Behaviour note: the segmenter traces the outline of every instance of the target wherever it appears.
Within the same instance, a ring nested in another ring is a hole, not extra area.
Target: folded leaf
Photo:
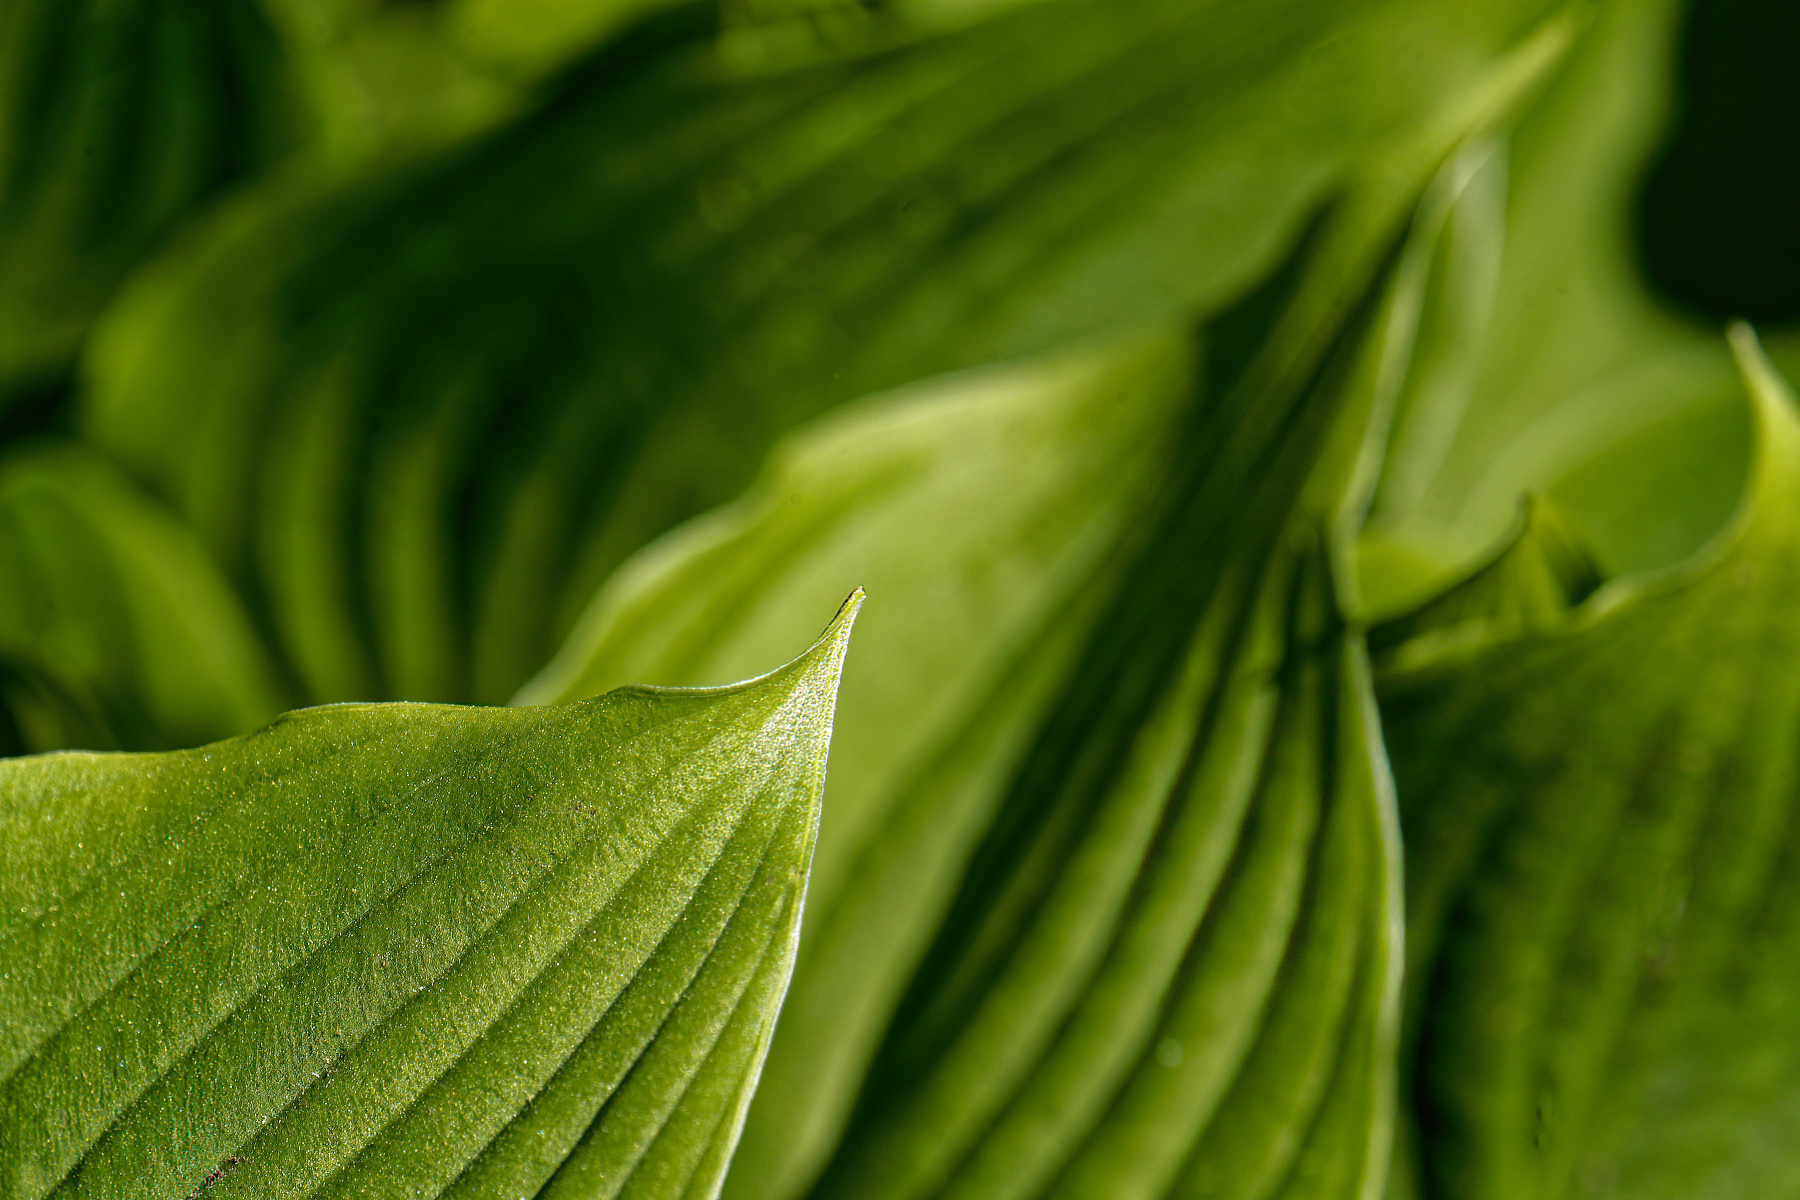
[[[1470,193],[1486,197],[1461,207],[1426,304],[1425,341],[1365,537],[1418,564],[1395,593],[1397,611],[1456,578],[1504,537],[1522,491],[1542,492],[1567,507],[1589,532],[1601,565],[1613,573],[1658,568],[1687,558],[1725,523],[1741,490],[1749,436],[1730,358],[1716,338],[1662,313],[1638,277],[1630,242],[1635,189],[1664,124],[1681,6],[1668,1],[1609,0],[1591,7],[1592,24],[1567,66],[1483,168]]]
[[[1426,1181],[1433,1195],[1514,1200],[1585,1195],[1672,1197],[1782,1194],[1800,1183],[1790,1149],[1800,1132],[1787,1099],[1800,1059],[1795,912],[1795,730],[1800,727],[1800,651],[1790,599],[1800,580],[1800,423],[1787,392],[1741,328],[1734,336],[1752,398],[1757,440],[1751,481],[1734,522],[1698,559],[1662,574],[1607,584],[1549,629],[1395,679],[1382,695],[1407,832],[1411,1002]]]
[[[0,1186],[12,1197],[316,1196],[682,1196],[712,1194],[726,1166],[791,967],[841,662],[858,595],[816,645],[785,668],[742,685],[694,690],[624,689],[582,704],[525,710],[402,705],[333,706],[290,714],[260,733],[194,750],[154,755],[65,754],[0,762]]]
[[[1560,628],[1571,609],[1586,599],[1605,581],[1581,528],[1556,502],[1540,496],[1528,496],[1517,527],[1495,557],[1469,577],[1412,611],[1380,623],[1367,633],[1378,677],[1402,675],[1439,666],[1449,657],[1475,653],[1501,642]]]
[[[16,449],[0,461],[0,659],[0,754],[69,747],[146,749],[198,744],[254,727],[279,712],[279,693],[269,662],[238,601],[193,534],[171,512],[140,492],[101,456],[72,442]]]
[[[713,9],[692,4],[645,19],[567,73],[539,110],[442,159],[220,237],[157,269],[113,313],[92,357],[85,429],[184,510],[280,632],[280,648],[314,698],[503,699],[543,664],[612,567],[656,534],[739,491],[775,435],[849,397],[1175,313],[1216,310],[1278,264],[1310,217],[1383,144],[1454,109],[1534,22],[1538,0],[1284,0],[1280,2],[1052,0],[932,34],[890,21],[838,55],[795,54],[775,29],[716,38]]]

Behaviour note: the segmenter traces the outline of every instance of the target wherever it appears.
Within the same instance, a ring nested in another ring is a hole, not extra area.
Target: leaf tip
[[[1734,320],[1727,330],[1727,338],[1742,376],[1749,390],[1761,406],[1779,403],[1790,413],[1798,403],[1792,390],[1767,357],[1753,327],[1743,320]]]
[[[799,686],[802,679],[808,680],[815,693],[829,696],[829,708],[833,709],[851,632],[866,595],[859,585],[842,603],[833,618],[813,643],[789,662],[765,675],[720,689],[653,689],[667,691],[719,691],[743,689],[769,680],[786,679],[794,686]]]
[[[1766,356],[1756,332],[1747,322],[1736,320],[1728,327],[1726,335],[1746,390],[1751,397],[1756,446],[1751,494],[1773,478],[1794,479],[1795,460],[1800,458],[1800,403],[1792,388]]]
[[[834,679],[840,676],[850,636],[858,614],[866,598],[866,591],[859,584],[842,603],[833,618],[817,640],[800,658],[805,661],[821,657],[828,660],[830,671]]]

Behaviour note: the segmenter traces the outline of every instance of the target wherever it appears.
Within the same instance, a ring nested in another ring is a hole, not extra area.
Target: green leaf
[[[189,745],[217,739],[267,721],[280,710],[279,694],[270,665],[238,601],[193,534],[169,511],[140,492],[101,456],[73,442],[14,448],[0,464],[0,635],[0,754],[71,747],[145,749]]]
[[[1088,356],[962,380],[842,417],[784,449],[751,497],[647,550],[601,597],[583,649],[588,685],[657,662],[678,678],[733,660],[793,619],[781,599],[798,580],[821,589],[864,568],[892,617],[871,625],[845,689],[844,743],[833,776],[801,963],[728,1195],[1211,1195],[1288,1182],[1290,1195],[1373,1194],[1384,1169],[1397,942],[1397,850],[1358,646],[1336,622],[1320,547],[1237,555],[1199,624],[1170,587],[1167,531],[1147,547],[1119,519],[1142,512],[1139,478],[1159,458],[1158,419],[1109,422],[1182,384],[1180,342],[1113,350],[1111,370],[1097,375]],[[990,629],[973,618],[992,588],[1017,616]],[[1141,681],[1173,641],[1178,678]],[[546,682],[581,693],[584,679],[563,666]],[[1135,604],[1164,610],[1162,621],[1126,620]]]
[[[1517,1200],[1583,1195],[1661,1197],[1782,1194],[1800,1183],[1789,1148],[1800,1134],[1785,1098],[1800,1058],[1796,987],[1794,731],[1800,723],[1800,656],[1790,598],[1800,582],[1800,424],[1793,401],[1741,327],[1733,336],[1753,400],[1756,443],[1751,480],[1731,526],[1692,563],[1606,585],[1547,629],[1392,681],[1381,697],[1408,841],[1409,977],[1426,1184],[1437,1194]]]
[[[727,1163],[789,974],[814,834],[839,671],[858,595],[812,649],[785,667],[750,683],[702,690],[623,689],[578,705],[484,710],[411,704],[324,707],[290,714],[260,733],[194,750],[154,755],[65,754],[0,763],[0,1188],[13,1197],[324,1196],[683,1196],[712,1194]]]
[[[1076,337],[1223,306],[1280,263],[1307,222],[1382,146],[1458,107],[1530,28],[1542,4],[1520,0],[1286,0],[1273,4],[1056,0],[1007,8],[948,32],[924,33],[895,19],[838,55],[792,55],[776,30],[715,36],[713,11],[693,3],[643,20],[564,75],[542,106],[474,145],[342,194],[220,227],[216,239],[157,266],[111,313],[90,359],[84,429],[184,511],[280,634],[279,649],[313,698],[503,699],[544,663],[610,570],[650,538],[741,490],[775,436],[838,402],[936,373],[1050,348]]]
[[[1476,652],[1493,644],[1543,632],[1561,626],[1569,610],[1583,601],[1605,582],[1580,525],[1554,501],[1540,496],[1527,496],[1516,530],[1493,559],[1466,579],[1410,612],[1385,621],[1370,629],[1367,640],[1379,676],[1395,676],[1433,666],[1451,656]]]

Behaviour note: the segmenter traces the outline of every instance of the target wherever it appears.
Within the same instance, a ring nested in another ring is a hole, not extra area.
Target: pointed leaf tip
[[[845,646],[863,593],[855,591],[807,652],[760,679],[714,689],[626,688],[580,703],[526,709],[373,703],[315,708],[249,736],[175,754],[48,755],[0,765],[0,1056],[0,1192],[24,1200],[62,1193],[178,1196],[219,1186],[242,1194],[395,1192],[424,1196],[628,1192],[649,1197],[712,1193],[725,1174],[793,967]]]
[[[1753,327],[1740,320],[1732,322],[1727,331],[1727,338],[1746,386],[1756,401],[1759,418],[1766,421],[1773,414],[1768,407],[1772,405],[1792,418],[1798,402],[1791,387],[1769,360]]]

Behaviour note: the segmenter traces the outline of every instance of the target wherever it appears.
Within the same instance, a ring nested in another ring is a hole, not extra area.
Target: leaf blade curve
[[[1413,856],[1408,885],[1417,974],[1410,998],[1418,1087],[1437,1138],[1424,1144],[1427,1181],[1467,1196],[1562,1196],[1597,1190],[1655,1197],[1767,1187],[1787,1176],[1786,1156],[1771,1152],[1787,1119],[1769,1105],[1772,1065],[1800,1056],[1780,999],[1791,992],[1783,878],[1792,859],[1793,757],[1788,745],[1800,708],[1791,667],[1796,651],[1785,595],[1800,564],[1791,512],[1800,500],[1800,429],[1791,398],[1741,327],[1734,335],[1758,432],[1752,474],[1733,522],[1695,559],[1655,575],[1610,583],[1552,627],[1391,686],[1382,696]]]
[[[743,686],[685,691],[626,689],[580,706],[489,711],[417,705],[342,706],[302,711],[248,738],[161,756],[65,755],[6,762],[7,923],[0,930],[8,1015],[0,1045],[0,1166],[14,1195],[159,1195],[185,1191],[222,1169],[209,1191],[250,1196],[354,1194],[365,1186],[453,1194],[463,1170],[537,1173],[539,1186],[566,1171],[597,1171],[646,1195],[679,1195],[699,1170],[720,1174],[791,962],[835,695],[855,598],[822,641],[787,667]],[[500,1136],[521,1119],[563,1137],[562,1157]],[[682,1106],[690,1086],[709,1103],[710,1123]]]

